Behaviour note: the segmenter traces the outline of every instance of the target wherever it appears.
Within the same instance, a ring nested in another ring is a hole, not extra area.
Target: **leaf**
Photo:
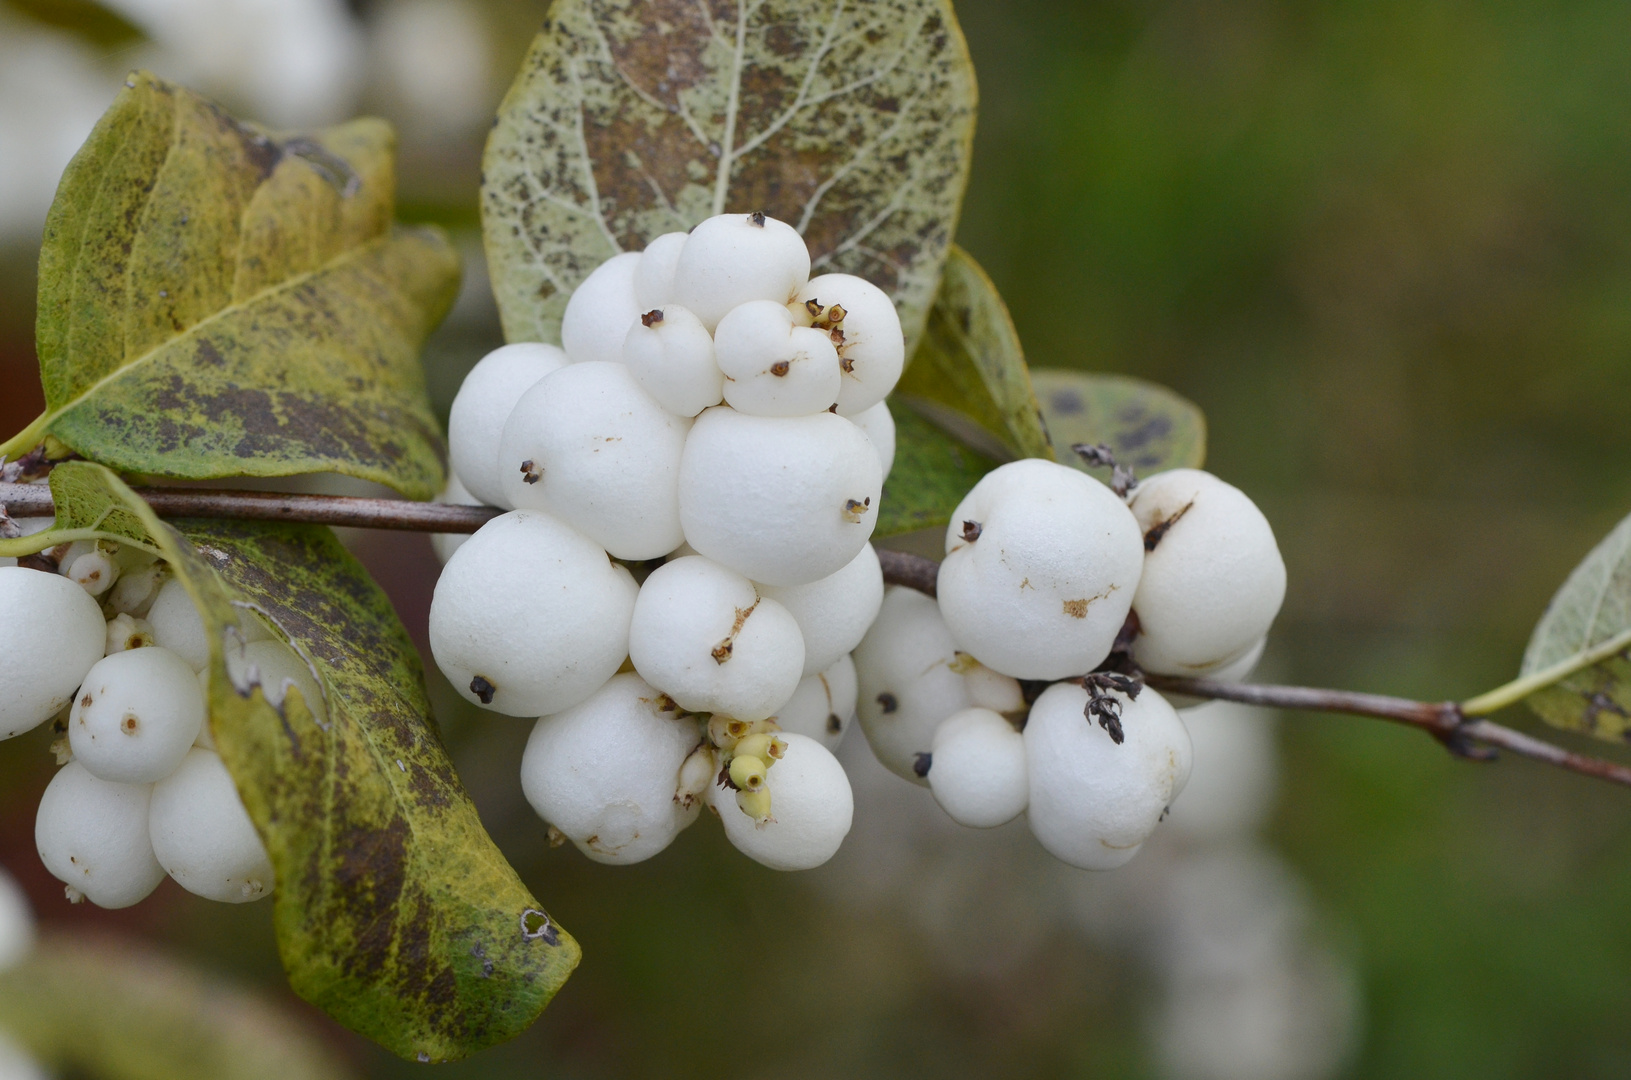
[[[873,539],[945,525],[964,496],[996,463],[950,438],[907,407],[892,402],[891,411],[896,423],[896,457],[884,489]]]
[[[973,64],[948,0],[557,0],[501,106],[484,156],[483,217],[489,265],[507,339],[556,341],[567,296],[602,260],[719,213],[760,211],[795,225],[810,246],[814,272],[842,271],[866,277],[895,296],[910,350],[920,333],[953,232],[968,171],[976,102]]]
[[[1526,701],[1550,725],[1615,741],[1631,740],[1631,666],[1624,637],[1631,629],[1631,520],[1629,516],[1587,555],[1553,597],[1531,637],[1521,665],[1521,678],[1543,677],[1547,669],[1561,666],[1601,645],[1612,647],[1619,638],[1621,647],[1599,661],[1533,693]]]
[[[60,530],[85,530],[127,541],[133,519],[169,561],[204,615],[211,641],[210,722],[216,743],[271,854],[278,882],[273,901],[278,947],[293,990],[337,1020],[407,1058],[453,1059],[519,1034],[539,1015],[579,960],[579,946],[544,913],[486,833],[439,740],[429,710],[418,656],[386,597],[326,527],[283,523],[196,521],[165,524],[109,470],[97,465],[70,461],[51,472],[53,496],[63,495],[55,529],[25,539],[37,549],[57,543]],[[280,711],[270,706],[238,656],[254,611],[264,617],[315,667],[327,699],[327,723],[318,721],[293,690]]]
[[[394,136],[384,122],[363,119],[310,134],[274,135],[236,120],[206,99],[144,73],[133,75],[65,172],[49,216],[40,259],[37,340],[47,410],[0,451],[15,459],[49,433],[87,457],[125,471],[188,478],[336,471],[390,485],[410,497],[431,498],[443,483],[442,443],[417,360],[419,345],[449,307],[457,286],[458,258],[439,231],[393,228]]]
[[[1205,460],[1206,422],[1199,407],[1165,387],[1130,376],[1051,369],[1033,368],[1031,374],[1043,417],[1061,459],[1106,480],[1110,470],[1090,468],[1069,447],[1081,443],[1110,445],[1119,463],[1131,467],[1141,478],[1171,468],[1200,467]]]
[[[0,1027],[54,1073],[98,1080],[340,1080],[350,1074],[319,1040],[270,1003],[233,985],[185,967],[161,953],[112,938],[81,939],[55,936],[43,939],[19,965],[0,971]]]
[[[999,461],[1028,457],[1054,458],[1054,451],[1039,413],[1019,339],[1007,309],[993,282],[966,251],[953,245],[925,332],[897,388],[898,397],[962,442]]]

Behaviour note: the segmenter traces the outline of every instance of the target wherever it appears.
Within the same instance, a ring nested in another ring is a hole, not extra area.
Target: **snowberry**
[[[932,598],[909,588],[894,586],[887,589],[877,618],[853,654],[858,680],[858,717],[875,757],[894,773],[919,784],[926,782],[914,769],[920,755],[930,753],[935,730],[945,718],[972,705],[969,687],[961,673],[957,648]]]
[[[635,297],[634,278],[642,257],[637,251],[614,255],[598,267],[570,296],[561,322],[561,343],[572,363],[592,361],[620,362],[624,336],[642,310]]]
[[[1019,679],[1056,679],[1090,672],[1105,659],[1123,625],[1137,586],[1144,551],[1137,523],[1123,502],[1104,484],[1072,468],[1037,458],[1005,464],[982,478],[957,507],[948,530],[937,588],[941,613],[959,645],[986,666]]]
[[[723,391],[725,402],[740,412],[761,416],[787,417],[808,415],[826,410],[839,400],[841,375],[838,354],[828,333],[814,328],[797,326],[786,305],[765,299],[737,305],[719,321],[714,338],[716,360],[725,380]]]
[[[1206,472],[1193,469],[1176,469],[1147,478],[1136,488],[1130,505],[1145,539],[1144,567],[1133,602],[1141,630],[1133,645],[1134,660],[1145,670],[1167,674],[1203,677],[1241,657],[1266,633],[1282,605],[1287,575],[1268,520],[1243,492]]]
[[[806,870],[828,862],[850,830],[853,816],[853,794],[842,766],[817,740],[788,731],[779,737],[786,743],[782,758],[764,773],[764,790],[768,793],[770,817],[761,822],[739,805],[734,791],[716,783],[711,797],[731,843],[757,862],[776,870]]]
[[[894,461],[896,446],[896,426],[887,404],[881,401],[875,405],[850,416],[851,421],[865,434],[876,450],[882,467],[882,478],[887,481]]]
[[[209,665],[209,644],[203,621],[191,597],[180,580],[172,578],[163,585],[149,609],[147,619],[151,626],[157,644],[178,654],[196,671],[203,671]]]
[[[26,894],[11,875],[0,867],[0,972],[13,966],[31,951],[35,938],[35,925],[33,913]],[[1,1069],[0,1076],[6,1076]]]
[[[98,662],[87,674],[71,710],[67,729],[74,758],[102,780],[136,784],[157,782],[172,771],[196,740],[206,711],[196,672],[177,654],[157,646],[115,653]]]
[[[149,812],[149,831],[153,851],[162,868],[181,886],[198,895],[221,902],[243,903],[270,895],[275,881],[271,861],[223,761],[213,750],[194,747],[172,774],[154,785]]]
[[[228,671],[236,684],[246,691],[252,685],[259,685],[267,702],[275,708],[281,709],[289,687],[297,689],[308,711],[319,720],[326,720],[327,713],[322,688],[309,666],[294,649],[282,641],[265,639],[247,643],[241,651],[228,648],[226,655]]]
[[[901,375],[905,360],[903,331],[893,302],[885,292],[865,279],[847,274],[832,273],[812,278],[799,293],[795,307],[820,330],[826,332],[837,348],[842,374],[842,388],[837,398],[838,414],[851,417],[880,403],[895,386]]]
[[[429,641],[437,665],[466,699],[511,716],[537,716],[561,711],[583,701],[615,673],[627,654],[629,620],[638,588],[628,570],[611,562],[602,548],[555,518],[533,511],[517,510],[489,521],[450,559],[436,585],[429,615]]]
[[[37,727],[68,704],[85,675],[105,652],[106,627],[97,604],[82,588],[57,575],[14,566],[0,568],[0,739],[12,737]]]
[[[804,676],[809,677],[830,667],[858,645],[877,616],[883,598],[884,584],[878,556],[870,544],[865,544],[853,560],[833,574],[801,585],[785,586],[761,585],[761,593],[781,603],[797,620],[805,648]]]
[[[511,506],[549,512],[576,528],[617,558],[642,559],[659,557],[683,542],[679,513],[677,478],[690,421],[666,412],[640,386],[624,364],[594,361],[570,365],[545,378],[525,393],[505,423],[500,448],[505,496]]]
[[[663,307],[672,298],[675,275],[679,257],[688,237],[686,232],[673,232],[660,235],[651,241],[641,253],[633,278],[633,287],[637,306],[643,310]]]
[[[100,596],[113,586],[119,576],[119,567],[110,554],[96,548],[72,558],[71,563],[65,563],[65,572],[69,579],[80,585],[90,596]]]
[[[990,709],[976,707],[957,712],[941,723],[935,733],[926,778],[936,801],[958,823],[969,827],[990,828],[1007,823],[1025,810],[1029,797],[1024,738],[1007,719]]]
[[[785,305],[794,299],[809,276],[810,258],[803,239],[792,226],[759,213],[718,215],[697,224],[685,241],[674,269],[672,298],[695,313],[711,331],[730,310],[751,300],[772,300]]]
[[[657,691],[634,673],[615,675],[591,697],[571,709],[541,718],[531,732],[521,765],[522,790],[535,811],[596,862],[625,864],[638,862],[661,852],[695,818],[701,803],[686,805],[677,792],[682,767],[701,741],[696,721],[678,713]]]
[[[834,573],[854,559],[871,536],[881,492],[880,462],[867,438],[849,420],[827,413],[795,418],[749,417],[725,406],[703,411],[693,426],[680,464],[680,512],[686,540],[699,552],[759,582],[782,586],[807,583]]]
[[[1264,653],[1267,639],[1266,635],[1234,660],[1201,676],[1210,681],[1229,683],[1245,682],[1254,672]],[[1164,694],[1173,707],[1180,710],[1192,708],[1212,699],[1201,698],[1172,693]]]
[[[147,566],[122,573],[107,598],[106,605],[115,615],[129,615],[136,618],[145,618],[147,611],[169,576],[168,565],[160,561],[154,561]]]
[[[693,313],[676,303],[649,308],[628,328],[621,357],[638,384],[666,411],[682,417],[691,417],[724,399],[724,377],[716,362],[714,339]]]
[[[827,668],[801,680],[792,697],[778,710],[775,719],[784,731],[794,732],[815,739],[830,751],[837,748],[856,710],[858,687],[856,669],[852,658],[846,654]]]
[[[450,472],[446,485],[435,501],[439,503],[451,505],[478,505],[482,502],[472,494],[462,483],[456,473]],[[469,539],[469,534],[437,533],[431,536],[432,547],[439,561],[444,565],[455,551]]]
[[[964,654],[958,658],[964,681],[974,705],[1005,715],[1023,714],[1027,709],[1022,688],[1017,680],[993,671]]]
[[[82,895],[103,908],[126,908],[148,896],[164,877],[164,871],[154,855],[147,831],[151,785],[112,782],[99,779],[76,760],[59,769],[42,796],[36,818],[36,845],[46,869],[69,887],[71,896]]]
[[[1033,833],[1047,850],[1065,862],[1084,869],[1114,869],[1131,859],[1181,789],[1192,763],[1190,738],[1175,710],[1153,690],[1145,688],[1135,700],[1108,690],[1121,705],[1120,726],[1124,739],[1118,744],[1098,720],[1085,717],[1089,691],[1074,683],[1057,683],[1044,692],[1033,705],[1023,736],[1030,783],[1028,818]]]
[[[791,697],[801,678],[805,651],[796,620],[779,602],[762,595],[750,580],[706,558],[691,555],[666,563],[651,573],[639,591],[629,631],[629,657],[640,675],[684,708],[696,712],[713,712],[751,722],[769,717]]]
[[[452,404],[448,422],[448,447],[452,473],[474,499],[468,501],[513,509],[505,499],[498,444],[507,418],[523,394],[541,379],[568,364],[566,352],[553,345],[534,342],[521,342],[502,346],[483,357],[466,376]]]
[[[127,614],[120,614],[106,623],[105,654],[110,655],[132,649],[156,645],[152,627],[145,619],[135,618]]]

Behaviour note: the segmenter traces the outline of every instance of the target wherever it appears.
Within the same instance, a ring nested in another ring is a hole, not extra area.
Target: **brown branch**
[[[134,490],[163,518],[216,518],[304,522],[328,525],[444,533],[472,533],[503,511],[493,507],[453,505],[402,500],[272,492],[179,488],[139,488]],[[54,512],[50,491],[45,485],[0,484],[0,505],[10,517],[46,516]]]
[[[1459,757],[1489,759],[1492,747],[1589,776],[1631,787],[1631,767],[1578,754],[1486,720],[1467,718],[1455,702],[1436,703],[1336,690],[1256,684],[1241,684],[1150,675],[1145,680],[1156,689],[1202,698],[1228,700],[1267,707],[1344,713],[1379,718],[1417,728],[1431,735]],[[161,517],[265,520],[442,533],[472,533],[503,511],[493,507],[452,505],[401,500],[270,492],[181,488],[144,488],[135,490]],[[934,596],[939,564],[923,556],[880,548],[878,553],[885,580]],[[39,517],[54,512],[49,488],[45,485],[0,483],[0,508],[12,517]]]

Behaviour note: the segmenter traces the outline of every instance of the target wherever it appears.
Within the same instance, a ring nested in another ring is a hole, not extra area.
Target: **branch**
[[[137,492],[161,518],[217,518],[303,522],[329,525],[444,533],[472,533],[504,511],[493,507],[417,502],[405,500],[251,491],[178,488],[136,488]],[[46,485],[0,483],[0,507],[12,518],[48,516],[54,512],[50,490]]]
[[[1469,714],[1488,710],[1483,698],[1472,699],[1466,706],[1453,702],[1430,702],[1338,690],[1271,685],[1230,683],[1145,674],[1146,683],[1161,691],[1284,709],[1345,713],[1388,720],[1425,731],[1458,757],[1484,761],[1493,757],[1492,747],[1589,776],[1631,787],[1631,767],[1579,754]],[[354,497],[251,491],[178,488],[141,488],[135,490],[160,517],[265,520],[440,533],[472,533],[503,512],[499,508]],[[934,596],[939,563],[919,555],[882,548],[877,551],[885,580]],[[39,517],[53,513],[52,495],[46,485],[0,483],[0,508],[11,517]],[[1502,691],[1503,705],[1518,700]]]

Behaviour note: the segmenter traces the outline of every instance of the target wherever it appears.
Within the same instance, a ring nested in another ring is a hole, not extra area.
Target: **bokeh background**
[[[1291,580],[1261,677],[1433,698],[1465,697],[1511,678],[1530,628],[1566,572],[1631,506],[1631,7],[1613,2],[1270,2],[1266,0],[958,0],[984,99],[960,239],[1005,293],[1032,364],[1131,373],[1164,382],[1201,404],[1211,422],[1210,467],[1257,498],[1275,525]],[[614,870],[548,847],[516,779],[526,725],[473,715],[436,683],[444,734],[491,830],[534,891],[584,945],[585,961],[540,1022],[516,1042],[438,1072],[459,1077],[1081,1076],[1098,1078],[1627,1077],[1631,1063],[1631,796],[1525,762],[1458,764],[1421,735],[1361,719],[1261,714],[1218,706],[1195,718],[1197,780],[1170,822],[1126,870],[1095,876],[1053,864],[1018,824],[986,834],[950,827],[925,794],[882,775],[857,736],[842,751],[858,792],[856,831],[832,865],[804,875],[777,875],[739,857],[706,821],[649,864]],[[400,127],[401,216],[451,228],[469,261],[463,295],[425,358],[444,410],[465,370],[500,338],[480,259],[476,188],[486,123],[546,5],[532,0],[0,0],[0,426],[15,431],[40,408],[32,345],[33,262],[55,179],[130,67],[143,66],[216,95],[243,115],[294,126],[373,111]],[[254,990],[321,1040],[361,1078],[418,1072],[337,1028],[286,992],[276,960],[268,905],[211,905],[170,884],[124,913],[68,906],[32,851],[32,811],[50,774],[48,735],[0,743],[0,862],[25,884],[45,928],[129,937]],[[423,537],[351,536],[420,639],[437,564]]]

